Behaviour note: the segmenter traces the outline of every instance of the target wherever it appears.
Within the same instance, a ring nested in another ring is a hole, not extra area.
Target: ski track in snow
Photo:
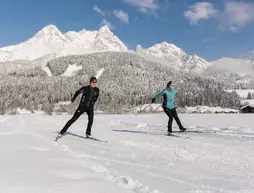
[[[10,119],[12,118],[9,117],[0,117],[0,124],[1,124],[9,120]]]
[[[89,164],[90,165],[86,164],[86,166],[90,168],[91,164],[92,165],[91,169],[96,172],[98,173],[102,173],[112,182],[126,189],[129,189],[137,193],[159,193],[159,191],[157,190],[150,190],[147,186],[143,186],[138,180],[133,180],[131,177],[119,176],[115,173],[109,172],[106,168],[101,165],[99,165],[90,161]],[[67,152],[68,155],[81,159],[84,158],[93,158],[98,159],[95,157],[87,156],[82,153],[81,154],[73,150],[68,146],[64,144],[63,143],[60,147],[61,150]],[[69,179],[81,179],[81,177],[74,172],[74,173],[70,171],[65,177]],[[49,148],[39,147],[32,147],[30,148],[35,150],[42,151],[47,151],[48,149]],[[37,133],[34,133],[37,137],[42,139],[45,141],[49,141],[41,135]],[[56,142],[55,145],[57,144]]]
[[[12,131],[6,131],[0,132],[0,135],[11,135],[16,133],[20,131],[19,130],[16,130]]]
[[[120,186],[121,187],[132,190],[133,192],[140,193],[159,193],[159,191],[157,190],[151,190],[146,186],[142,185],[138,180],[134,180],[130,177],[120,176],[107,170],[106,168],[99,164],[93,163],[90,159],[89,164],[86,164],[88,168],[89,167],[95,172],[104,174],[110,181]],[[83,158],[92,158],[90,157],[85,155],[81,153],[81,154],[77,152],[74,151],[67,146],[66,145],[62,145],[61,149],[64,151],[67,151],[69,155],[82,159]],[[95,160],[99,158],[95,157]]]
[[[76,137],[79,135],[83,135],[86,117],[82,116],[69,130],[70,134],[66,135],[57,142],[52,141],[56,133],[51,133],[62,127],[70,116],[42,116],[33,115],[29,116],[18,116],[12,117],[12,123],[8,123],[9,117],[0,117],[0,124],[4,123],[0,131],[0,143],[1,147],[6,147],[7,137],[15,139],[20,145],[16,148],[33,157],[28,159],[36,159],[36,155],[46,160],[52,158],[52,163],[41,173],[53,171],[52,179],[56,184],[46,192],[57,192],[55,188],[61,192],[69,192],[59,185],[58,178],[79,184],[79,182],[90,183],[89,176],[94,179],[96,184],[90,192],[101,192],[99,188],[105,192],[127,192],[144,193],[177,192],[251,192],[254,187],[253,183],[254,175],[253,148],[254,138],[243,138],[243,136],[253,136],[253,130],[250,123],[244,126],[239,126],[213,125],[213,120],[203,125],[195,123],[191,116],[185,115],[182,119],[194,130],[216,131],[215,135],[211,133],[200,134],[196,133],[184,133],[179,135],[190,135],[190,140],[163,136],[166,130],[167,118],[162,115],[151,115],[151,117],[134,117],[130,115],[115,116],[111,115],[104,116],[100,115],[96,117],[93,130],[94,135],[102,139],[106,138],[110,141],[106,144]],[[14,176],[27,177],[30,185],[32,186],[33,178],[29,179],[29,173],[22,173],[23,169],[14,167],[10,172],[13,176],[4,172],[0,175],[0,179],[5,175],[6,183],[0,182],[1,187],[7,188],[8,181],[19,189],[19,183]],[[35,173],[30,173],[35,175],[38,168],[31,165]],[[0,154],[9,150],[0,148]],[[8,136],[1,135],[1,133],[9,132]],[[83,192],[81,187],[74,192]],[[41,187],[41,192],[45,192],[45,188]],[[42,159],[38,164],[43,165]],[[173,130],[177,130],[175,124]],[[207,120],[211,119],[208,114]],[[107,183],[116,184],[113,186]],[[61,162],[59,164],[53,162]]]
[[[246,128],[247,127],[237,127],[229,126],[231,127],[220,128],[212,126],[206,127],[208,126],[189,126],[191,127],[187,127],[191,130],[198,131],[202,131],[207,133],[207,134],[211,133],[215,133],[219,135],[223,135],[239,137],[253,137],[254,139],[254,126]],[[109,122],[108,126],[115,126],[130,127],[134,127],[140,130],[137,131],[142,131],[142,129],[143,127],[146,131],[148,127],[149,128],[167,128],[167,125],[160,124],[156,124],[140,123],[132,121],[126,121],[116,120],[118,121],[113,121]],[[176,131],[180,130],[175,126],[173,126],[174,130]]]

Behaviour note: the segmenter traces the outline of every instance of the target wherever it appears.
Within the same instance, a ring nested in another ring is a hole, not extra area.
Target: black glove
[[[152,100],[152,103],[155,103],[156,101],[156,99],[154,97]]]
[[[71,102],[74,103],[74,101],[75,100],[71,99]]]

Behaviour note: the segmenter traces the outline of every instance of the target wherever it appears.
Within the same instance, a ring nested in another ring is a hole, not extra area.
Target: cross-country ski
[[[85,139],[96,141],[105,143],[109,142],[106,140],[102,140],[92,136],[93,137],[82,137]]]
[[[181,138],[185,139],[189,139],[189,137],[185,136],[178,135],[173,133],[169,133],[171,134],[165,134],[166,136],[173,137]]]

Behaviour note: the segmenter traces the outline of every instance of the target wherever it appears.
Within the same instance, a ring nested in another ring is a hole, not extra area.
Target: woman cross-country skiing
[[[97,82],[97,80],[95,77],[91,77],[90,80],[90,85],[81,88],[77,91],[76,91],[71,101],[73,103],[78,95],[81,94],[82,94],[79,106],[73,116],[66,124],[57,137],[56,140],[62,137],[63,135],[74,122],[85,112],[87,113],[88,117],[88,122],[86,132],[86,137],[91,137],[91,130],[93,122],[94,114],[94,105],[97,100],[99,96],[99,90],[96,86]]]
[[[155,103],[158,98],[162,96],[163,96],[163,102],[162,106],[165,112],[169,118],[168,125],[168,134],[171,135],[172,135],[172,128],[173,118],[175,119],[178,125],[180,130],[182,131],[186,131],[186,128],[184,128],[177,114],[174,102],[176,93],[175,85],[174,85],[171,80],[167,85],[167,88],[162,91],[155,96],[152,100],[152,103]]]

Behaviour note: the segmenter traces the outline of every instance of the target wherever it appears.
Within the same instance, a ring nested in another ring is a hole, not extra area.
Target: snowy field
[[[200,193],[254,192],[254,116],[249,114],[211,115],[199,115],[191,114],[179,115],[185,126],[193,130],[202,130],[206,133],[175,133],[183,138],[165,136],[167,118],[163,113],[154,115],[96,115],[92,134],[98,138],[109,141],[105,143],[80,138],[84,133],[87,119],[84,115],[71,127],[66,135],[56,143],[53,140],[57,133],[71,116],[66,115],[58,116],[34,115],[0,116],[0,193],[6,193],[128,193],[134,192],[139,193],[183,193],[187,192]],[[174,125],[174,131],[179,130]]]

